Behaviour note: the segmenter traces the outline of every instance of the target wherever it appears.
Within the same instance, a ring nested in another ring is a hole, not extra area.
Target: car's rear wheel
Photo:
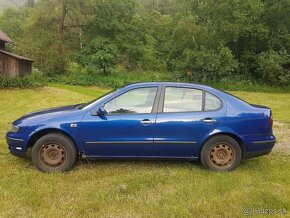
[[[76,148],[74,144],[71,139],[64,135],[59,133],[51,133],[53,134],[48,134],[44,136],[37,140],[32,149],[32,160],[35,167],[44,172],[52,172],[56,171],[61,172],[69,170],[74,164],[77,156]]]
[[[234,139],[228,136],[224,135],[220,135],[209,139],[204,145],[201,151],[200,157],[200,161],[204,168],[214,171],[229,171],[234,169],[239,165],[241,161],[242,155],[241,149],[239,143]]]

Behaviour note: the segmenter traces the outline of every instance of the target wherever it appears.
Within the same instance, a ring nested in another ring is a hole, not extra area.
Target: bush
[[[111,41],[102,37],[96,37],[96,38],[92,40],[92,42],[88,44],[81,50],[77,56],[77,58],[78,62],[82,64],[82,66],[89,68],[97,68],[101,69],[104,74],[109,74],[114,66],[116,62],[117,58],[117,48],[115,44],[110,42]]]
[[[75,63],[70,64],[70,69],[68,75],[50,77],[48,82],[53,82],[73,85],[92,86],[108,87],[115,88],[121,87],[129,83],[139,82],[172,81],[181,81],[180,73],[176,73],[152,72],[128,72],[122,68],[118,68],[112,71],[110,75],[105,75],[101,72],[96,69],[94,72],[92,69],[85,68],[81,68],[80,66]]]
[[[217,80],[223,77],[231,76],[234,71],[236,70],[237,66],[237,62],[232,55],[230,50],[226,47],[220,47],[216,50],[209,50],[203,48],[199,50],[184,50],[185,61],[181,63],[181,67],[183,64],[183,69],[187,70],[187,73],[192,74],[192,78],[196,81],[201,81],[203,82],[213,80]]]
[[[18,88],[22,89],[31,88],[35,88],[44,86],[47,82],[45,77],[43,76],[41,72],[36,69],[35,68],[31,74],[25,77],[19,78],[21,77],[16,77],[12,78],[8,77],[0,77],[0,89],[14,89]]]
[[[289,56],[287,53],[283,52],[280,54],[274,51],[271,50],[266,52],[262,52],[258,57],[258,65],[257,72],[258,74],[263,80],[276,85],[289,85],[290,81],[290,69],[289,71],[290,63]]]
[[[259,77],[255,74],[257,73],[256,70],[258,67],[258,63],[257,57],[259,56],[255,53],[250,51],[247,51],[242,54],[239,60],[239,73],[240,75],[253,76],[253,80],[254,78],[255,77]]]

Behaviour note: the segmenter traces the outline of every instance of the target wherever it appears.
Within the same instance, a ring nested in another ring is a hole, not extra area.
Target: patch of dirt
[[[274,150],[281,150],[285,151],[290,152],[290,123],[278,121],[274,121],[274,128],[273,126],[274,135],[276,136],[277,140],[276,144],[275,145]]]

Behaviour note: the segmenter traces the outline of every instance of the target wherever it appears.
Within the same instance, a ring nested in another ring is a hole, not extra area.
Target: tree
[[[105,38],[110,41],[111,44],[115,44],[118,50],[118,62],[122,65],[129,69],[135,68],[142,54],[143,50],[143,34],[139,27],[134,24],[134,17],[135,3],[133,0],[117,1],[113,1],[106,0],[102,1],[97,1],[97,2],[93,9],[95,16],[93,20],[89,23],[85,30],[85,37],[87,42],[92,42],[95,37],[101,37]]]
[[[280,54],[272,50],[266,52],[262,52],[258,57],[258,64],[257,73],[259,77],[271,84],[288,85],[290,82],[290,59],[289,55],[285,52]]]
[[[0,28],[7,32],[15,42],[16,52],[32,58],[35,62],[34,66],[47,73],[53,74],[65,72],[72,65],[80,66],[89,71],[103,72],[109,74],[113,68],[118,67],[132,71],[162,71],[166,74],[177,70],[182,78],[186,72],[201,80],[218,80],[222,77],[242,76],[273,83],[287,85],[289,68],[290,40],[290,0],[284,0],[223,0],[219,1],[213,0],[126,0],[122,1],[102,0],[39,0],[34,2],[34,7],[22,7],[18,9],[7,9],[0,16]],[[26,4],[32,6],[34,1],[28,0]],[[9,49],[13,50],[13,45]]]
[[[98,69],[102,69],[103,74],[109,74],[114,66],[116,62],[117,54],[117,48],[114,43],[113,45],[109,40],[99,36],[99,37],[94,38],[90,43],[83,48],[77,56],[77,58],[78,62],[82,64],[82,65],[91,69],[94,71],[98,71]]]
[[[262,21],[262,17],[265,10],[264,4],[260,1],[244,0],[226,0],[220,1],[211,0],[207,1],[202,1],[199,6],[197,12],[200,24],[206,27],[208,33],[213,35],[212,40],[219,44],[221,43],[228,46],[238,59],[245,50],[249,51],[260,52],[264,49],[260,47],[261,42],[265,39],[269,31],[266,25]]]
[[[91,17],[85,13],[90,11],[90,1],[74,0],[60,0],[38,0],[36,6],[32,8],[9,9],[3,12],[3,18],[0,22],[6,32],[9,33],[15,42],[16,46],[16,52],[27,56],[35,60],[34,66],[49,74],[64,73],[66,69],[70,53],[73,52],[79,51],[81,47],[80,39],[84,27]]]

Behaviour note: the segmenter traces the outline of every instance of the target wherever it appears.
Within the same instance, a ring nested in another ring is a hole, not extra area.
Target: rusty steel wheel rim
[[[42,162],[46,164],[47,166],[54,167],[61,166],[64,162],[66,157],[66,153],[62,145],[54,143],[48,143],[50,144],[43,145],[40,151],[40,155]]]
[[[218,143],[213,146],[210,153],[210,159],[213,164],[218,167],[226,167],[233,163],[234,157],[234,153],[231,145],[224,143]]]

